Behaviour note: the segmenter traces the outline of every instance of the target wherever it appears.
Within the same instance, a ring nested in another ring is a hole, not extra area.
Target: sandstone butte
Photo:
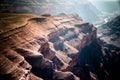
[[[72,67],[76,65],[79,53],[80,53],[81,49],[88,45],[94,40],[96,39],[96,33],[97,29],[91,24],[82,20],[77,14],[71,14],[65,15],[67,14],[62,14],[51,16],[53,15],[45,14],[40,16],[31,14],[24,14],[0,13],[0,64],[0,80],[81,80],[70,71]]]

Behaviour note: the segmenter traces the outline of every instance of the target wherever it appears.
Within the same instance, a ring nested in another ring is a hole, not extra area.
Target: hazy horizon
[[[53,14],[51,15],[62,13],[70,14],[72,13],[76,13],[81,17],[82,17],[83,20],[90,22],[98,21],[100,17],[99,16],[100,14],[105,13],[112,14],[116,12],[116,11],[120,11],[120,1],[118,0],[103,0],[105,1],[97,0],[68,0],[70,1],[62,0],[57,1],[59,0],[11,0],[13,1],[6,0],[2,0],[4,1],[0,1],[0,10],[7,10],[14,13],[14,12],[17,13],[25,13],[23,12],[31,13],[31,12],[39,15],[44,14]],[[11,6],[13,6],[12,8],[11,10]],[[18,5],[18,9],[17,7]],[[32,12],[31,10],[32,8]]]

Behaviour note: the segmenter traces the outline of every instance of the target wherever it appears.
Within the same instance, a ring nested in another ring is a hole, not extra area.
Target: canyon
[[[0,13],[0,18],[1,16],[0,23],[0,79],[3,80],[110,80],[117,79],[117,75],[113,70],[118,69],[120,51],[119,47],[114,49],[108,48],[108,46],[105,46],[101,40],[102,39],[98,39],[97,34],[97,28],[95,27],[91,24],[83,20],[76,14],[66,14],[62,13],[57,15],[44,14],[39,16],[40,15],[30,14],[24,14],[4,13]],[[111,68],[114,68],[112,71],[111,70]],[[113,71],[114,74],[110,73]],[[110,64],[109,61],[111,61],[112,62]],[[108,68],[108,64],[109,66],[110,68]]]

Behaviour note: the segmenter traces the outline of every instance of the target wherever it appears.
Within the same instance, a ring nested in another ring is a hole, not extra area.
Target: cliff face
[[[119,77],[117,73],[119,69],[120,56],[120,49],[119,44],[115,43],[112,42],[119,41],[119,16],[99,28],[99,32],[97,33],[102,33],[103,31],[103,36],[100,36],[100,39],[97,39],[96,32],[97,29],[91,24],[88,23],[84,21],[76,14],[69,14],[67,15],[62,13],[62,14],[51,16],[50,14],[46,14],[39,16],[31,14],[16,14],[0,13],[0,51],[0,79],[3,80],[62,80],[97,80],[111,80],[118,79]],[[103,37],[107,37],[110,38],[111,42],[107,40]],[[107,29],[111,30],[107,32],[106,31]],[[100,32],[101,29],[102,32]]]
[[[93,25],[83,21],[83,20],[76,15],[71,14],[69,15],[62,14],[53,16],[51,16],[47,14],[40,16],[32,15],[26,15],[1,13],[0,40],[0,51],[1,49],[0,58],[0,77],[4,80],[9,80],[7,79],[14,80],[42,80],[41,78],[48,80],[64,79],[65,80],[79,80],[79,78],[74,75],[71,71],[77,63],[79,53],[81,52],[82,48],[83,48],[93,42],[96,38],[96,29]],[[4,17],[1,16],[4,15]]]
[[[100,42],[102,46],[103,56],[103,61],[104,67],[109,76],[110,80],[113,80],[118,78],[119,80],[119,74],[118,76],[119,70],[120,64],[119,66],[120,60],[120,35],[119,37],[120,33],[120,22],[119,24],[120,20],[120,16],[116,16],[116,17],[112,19],[106,23],[102,25],[99,27],[98,28],[98,34],[100,34],[99,38],[102,40]]]

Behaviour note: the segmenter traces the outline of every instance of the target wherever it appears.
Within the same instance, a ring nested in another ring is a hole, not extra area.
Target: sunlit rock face
[[[78,56],[79,52],[81,52],[81,49],[88,45],[96,39],[96,29],[93,25],[83,21],[78,15],[74,14],[68,14],[70,15],[62,14],[52,16],[48,14],[45,14],[41,16],[38,16],[30,14],[16,14],[0,13],[1,18],[0,35],[0,48],[1,52],[0,61],[0,75],[3,80],[9,80],[7,79],[16,80],[21,80],[19,79],[28,80],[42,80],[41,77],[45,80],[54,80],[58,79],[69,80],[78,80],[80,79],[71,72],[72,68],[77,64]]]
[[[19,80],[24,79],[22,80],[28,79],[29,74],[31,69],[31,65],[27,62],[26,61],[23,56],[20,55],[14,51],[10,49],[6,49],[8,50],[2,52],[1,50],[0,61],[0,74],[1,80],[9,80],[7,79],[12,80]]]

